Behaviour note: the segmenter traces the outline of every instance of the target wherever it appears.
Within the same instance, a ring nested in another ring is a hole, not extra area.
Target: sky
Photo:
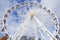
[[[41,4],[49,9],[51,9],[57,16],[59,20],[59,24],[60,22],[60,7],[59,3],[60,5],[60,0],[21,0],[23,1],[19,0],[0,0],[0,22],[3,17],[5,13],[10,7],[20,3],[21,2],[27,1],[28,2],[38,2],[36,3]],[[25,9],[27,7],[22,7],[22,9],[20,8],[15,10],[11,13],[7,19],[7,24],[6,22],[7,28],[8,33],[9,31],[9,35],[13,36],[16,32],[17,30],[24,21],[24,19],[25,21],[27,17],[28,19],[27,13],[28,15],[29,11]],[[49,15],[45,12],[42,10],[41,10],[38,8],[33,7],[31,10],[29,7],[30,11],[32,11],[30,10],[34,11],[35,15],[39,20],[40,21],[44,24],[49,31],[53,34],[53,33],[55,29],[54,24],[51,17],[49,16],[51,15]],[[33,34],[33,30],[34,28],[32,26],[33,24],[32,25],[29,21],[28,23],[29,23],[28,27],[29,25],[28,29],[24,30],[27,31],[23,33],[30,36]],[[46,39],[48,36],[45,34],[47,33],[45,33],[41,30],[43,35],[45,35]],[[0,31],[2,29],[2,25],[0,25]],[[39,24],[34,24],[36,25],[37,25]],[[32,27],[31,30],[30,27]],[[38,33],[37,34],[39,37]],[[17,15],[17,13],[18,13],[18,14]],[[24,15],[24,13],[25,13],[25,14]],[[21,19],[20,20],[20,18],[21,18]],[[23,20],[22,21],[22,19],[23,19]],[[12,29],[12,30],[11,31],[11,29]],[[30,34],[29,35],[29,33],[30,33]],[[48,39],[47,38],[47,40],[48,40]]]

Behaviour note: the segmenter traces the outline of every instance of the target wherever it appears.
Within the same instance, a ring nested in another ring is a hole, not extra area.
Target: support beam
[[[51,34],[45,26],[34,16],[34,18],[39,25],[41,29],[42,28],[45,33],[51,38],[54,40],[58,40],[52,35],[54,34]]]

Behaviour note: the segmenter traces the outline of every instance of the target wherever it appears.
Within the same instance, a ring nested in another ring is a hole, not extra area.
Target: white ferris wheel
[[[32,3],[28,2],[22,2],[18,4],[18,2],[16,5],[12,6],[9,8],[7,10],[4,15],[2,19],[2,23],[3,27],[2,31],[6,33],[6,35],[7,33],[10,39],[11,37],[11,40],[20,40],[23,35],[31,36],[35,36],[36,38],[36,40],[38,40],[38,37],[41,37],[42,39],[43,40],[49,40],[47,39],[51,40],[59,40],[59,38],[58,34],[60,34],[59,31],[59,23],[58,18],[53,11],[45,6],[42,5],[42,4],[35,2]],[[10,40],[9,38],[8,40]],[[30,32],[30,30],[31,30],[31,31]],[[48,37],[49,38],[47,38],[47,37]]]

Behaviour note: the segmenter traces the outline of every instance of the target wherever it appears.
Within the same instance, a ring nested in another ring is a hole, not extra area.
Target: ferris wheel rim
[[[46,12],[46,9],[45,7],[43,8],[41,6],[41,5],[39,5],[41,9],[43,9],[45,9]],[[13,8],[19,8],[18,7],[20,6],[18,5]],[[58,29],[56,29],[59,30],[59,26],[58,24]],[[11,9],[9,9],[10,11],[7,12],[10,12],[11,11]],[[47,12],[51,12],[49,10]],[[4,16],[4,19],[3,20],[6,18]],[[57,17],[55,14],[52,15],[55,15]],[[25,5],[26,5],[26,4],[25,3]],[[35,3],[35,5],[36,5],[36,4]],[[32,6],[32,5],[31,4],[31,6]],[[13,10],[15,9],[12,9]],[[58,19],[59,18],[57,18],[57,19]],[[5,22],[3,22],[3,23],[4,23]],[[58,23],[59,25],[59,22]],[[57,25],[57,24],[56,23],[56,25]],[[55,30],[55,31],[56,31],[56,30]]]

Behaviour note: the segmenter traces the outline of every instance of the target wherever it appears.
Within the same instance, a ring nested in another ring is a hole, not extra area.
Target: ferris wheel
[[[2,31],[9,35],[9,38],[13,38],[11,40],[20,40],[21,38],[24,35],[25,32],[27,32],[27,34],[29,34],[29,32],[28,31],[33,29],[33,34],[32,35],[34,34],[35,37],[36,37],[36,40],[38,40],[37,34],[38,35],[39,32],[39,37],[41,35],[42,40],[46,40],[49,39],[49,40],[59,40],[59,37],[58,34],[60,34],[59,32],[60,28],[59,28],[59,21],[58,21],[58,18],[52,10],[46,7],[47,7],[42,5],[43,5],[34,1],[34,2],[20,2],[20,3],[18,3],[15,5],[9,8],[5,13],[2,19],[2,25],[3,25]],[[48,38],[46,39],[46,37],[45,36],[47,36]],[[51,26],[51,25],[53,25]],[[46,35],[44,36],[44,35]]]

